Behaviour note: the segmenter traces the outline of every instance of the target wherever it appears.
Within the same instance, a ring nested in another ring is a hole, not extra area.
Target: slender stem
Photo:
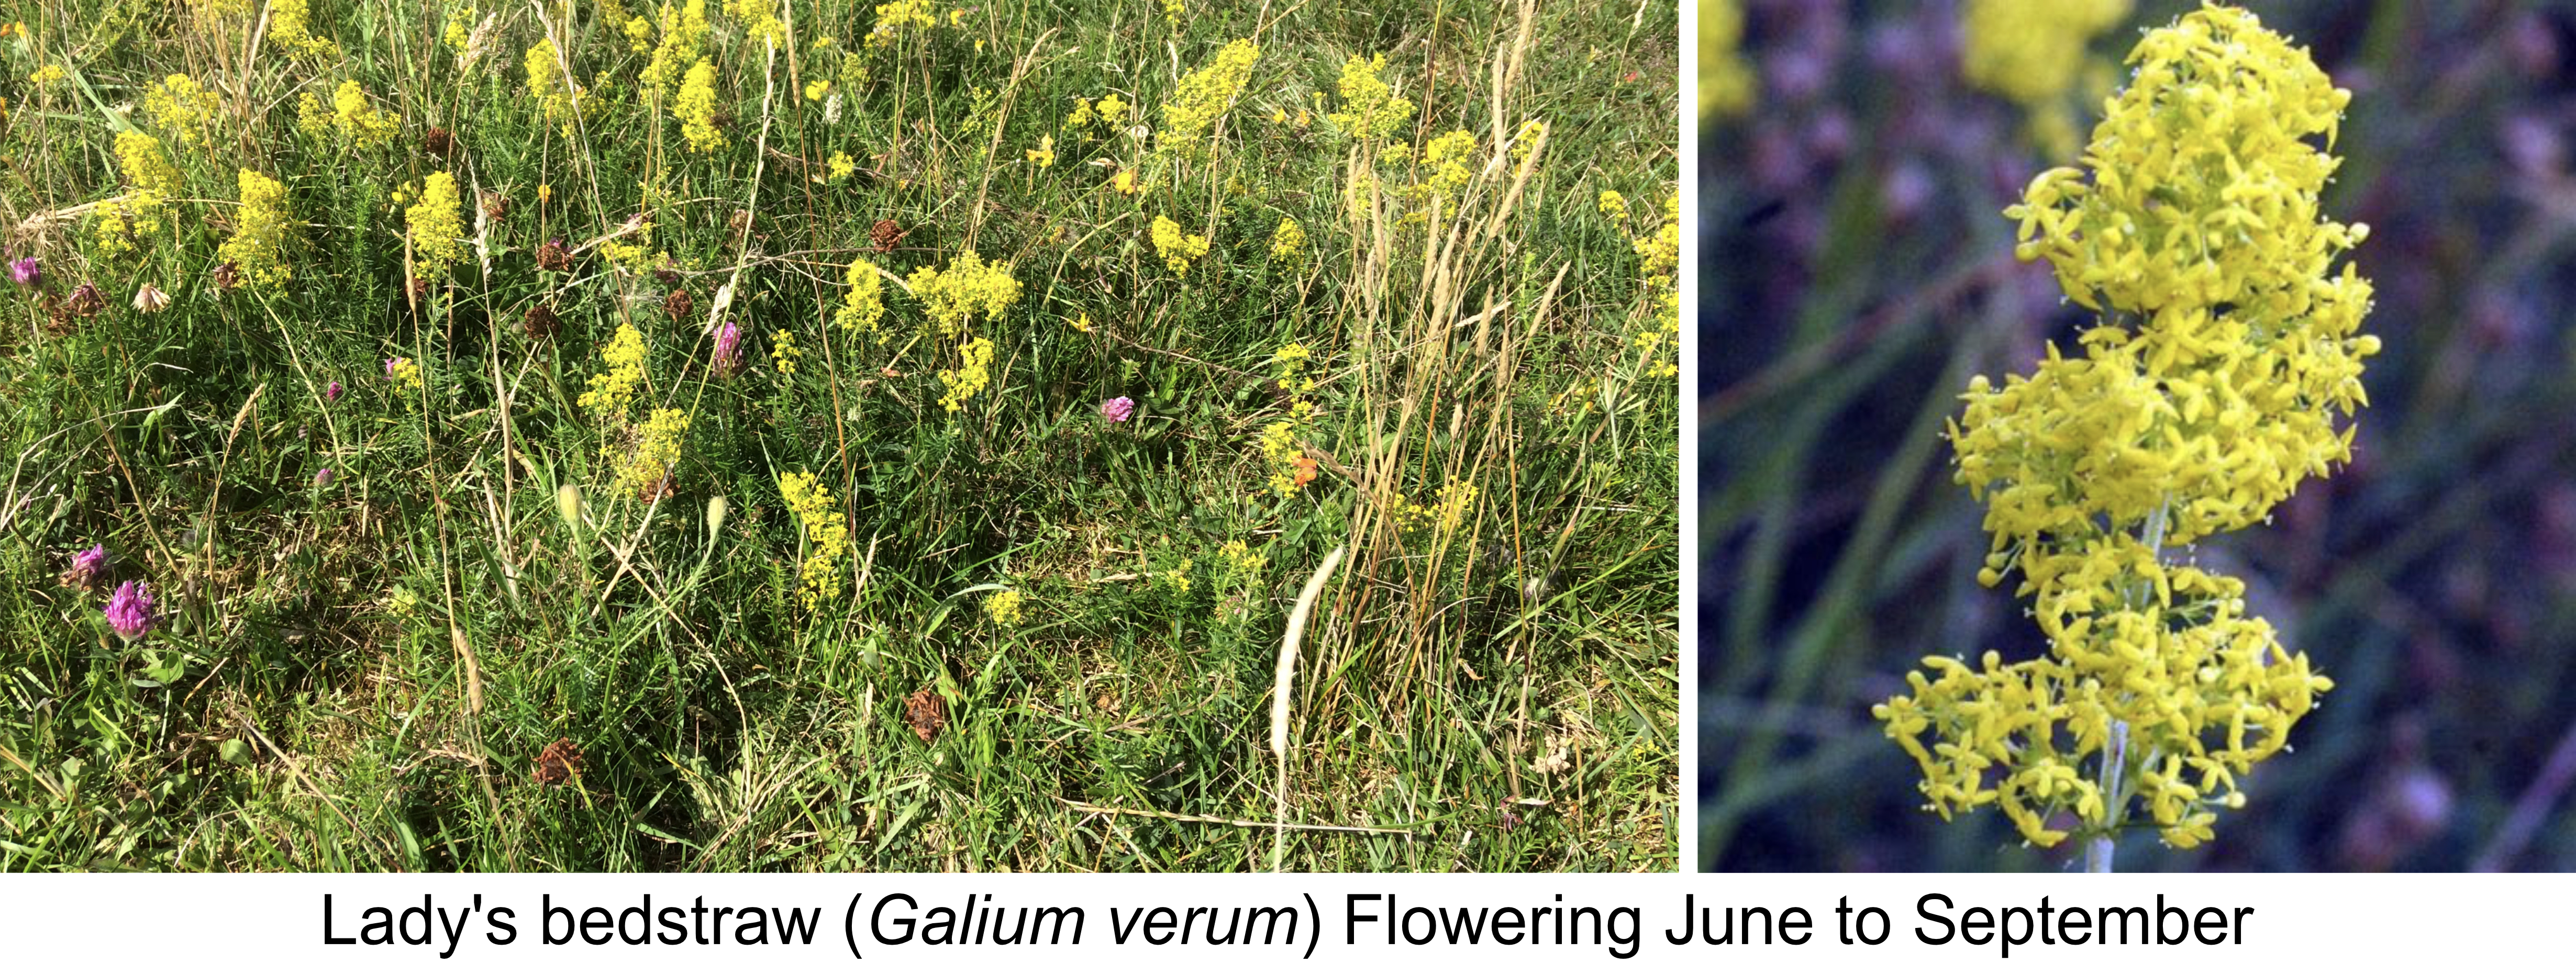
[[[2116,832],[2125,817],[2126,800],[2122,792],[2124,770],[2127,763],[2128,729],[2124,721],[2113,720],[2099,773],[2099,785],[2106,810],[2106,821],[2100,831],[2089,839],[2086,848],[2086,871],[2090,873],[2111,873],[2116,849]],[[2149,515],[2143,525],[2141,539],[2154,557],[2160,559],[2162,544],[2166,533],[2170,499],[2168,495]],[[2139,590],[2131,596],[2133,601],[2143,602],[2146,595],[2142,582]]]

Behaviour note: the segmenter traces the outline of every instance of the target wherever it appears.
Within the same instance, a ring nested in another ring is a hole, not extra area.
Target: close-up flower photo
[[[1682,859],[1680,629],[1683,13],[1672,4],[1252,4],[693,0],[28,0],[0,32],[0,786],[0,871],[1667,871]]]
[[[1698,868],[1720,870],[2459,871],[2576,869],[2576,482],[2576,185],[2566,141],[2576,112],[2576,10],[2550,3],[2425,4],[1987,0],[1918,4],[1745,2],[1718,2],[1700,18],[1699,558]]]

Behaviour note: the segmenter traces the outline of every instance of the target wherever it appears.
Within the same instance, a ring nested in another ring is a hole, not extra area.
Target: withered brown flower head
[[[453,147],[453,134],[447,129],[436,126],[430,126],[424,136],[423,149],[431,155],[446,157]]]
[[[876,252],[890,252],[910,232],[901,228],[892,219],[878,219],[873,225],[869,235]]]
[[[407,278],[407,290],[410,298],[416,302],[427,298],[431,292],[432,286],[430,282],[417,276]]]
[[[555,238],[540,246],[536,253],[537,264],[543,270],[560,272],[569,268],[569,255],[561,238]]]
[[[524,314],[523,324],[526,332],[531,339],[543,341],[553,338],[560,326],[560,320],[550,305],[541,304],[532,307]]]
[[[103,296],[94,283],[84,282],[71,293],[65,303],[65,312],[83,318],[95,318],[105,307],[106,303]]]
[[[537,759],[535,775],[538,782],[550,785],[564,784],[581,773],[583,761],[582,751],[567,738],[559,739],[545,747]]]
[[[664,303],[664,309],[674,323],[685,323],[693,311],[693,299],[691,293],[684,289],[674,289],[667,294]]]
[[[228,261],[216,266],[213,271],[213,278],[219,289],[227,291],[238,288],[241,282],[241,273],[236,263]]]
[[[932,743],[947,721],[945,700],[929,687],[924,687],[908,697],[905,706],[905,717],[912,730],[925,744]]]
[[[656,281],[666,287],[677,287],[681,282],[682,278],[678,270],[668,264],[659,265],[652,273]]]
[[[484,214],[489,220],[498,221],[506,218],[509,208],[507,199],[500,192],[487,190],[481,193],[481,201]]]

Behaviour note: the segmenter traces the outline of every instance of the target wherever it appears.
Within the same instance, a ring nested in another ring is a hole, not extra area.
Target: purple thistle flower
[[[1099,408],[1100,414],[1112,423],[1124,423],[1131,417],[1136,403],[1129,397],[1121,396],[1103,402]]]
[[[315,475],[314,484],[317,488],[327,488],[335,479],[334,471],[330,468],[323,468]]]
[[[717,333],[714,355],[714,366],[718,374],[729,377],[739,370],[741,364],[740,349],[741,331],[735,321],[727,320]]]
[[[41,285],[43,275],[38,259],[33,257],[16,259],[10,263],[10,275],[13,282],[21,286],[34,287]]]
[[[325,392],[326,403],[336,403],[344,393],[344,388],[339,381],[333,380],[328,385]]]
[[[73,556],[70,569],[63,578],[66,583],[78,588],[89,589],[101,584],[105,579],[109,557],[102,543],[90,549],[79,552]]]
[[[123,638],[130,641],[142,637],[158,622],[154,601],[143,583],[128,581],[120,584],[103,610],[111,627]]]

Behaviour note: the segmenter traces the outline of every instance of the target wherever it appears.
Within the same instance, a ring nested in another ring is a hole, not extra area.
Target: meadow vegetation
[[[0,208],[13,275],[0,315],[0,866],[11,869],[742,870],[1672,869],[1677,858],[1677,13],[1668,5],[1014,3],[31,0],[0,37]],[[1299,592],[1337,550],[1294,657],[1284,756],[1271,751],[1274,670]]]

